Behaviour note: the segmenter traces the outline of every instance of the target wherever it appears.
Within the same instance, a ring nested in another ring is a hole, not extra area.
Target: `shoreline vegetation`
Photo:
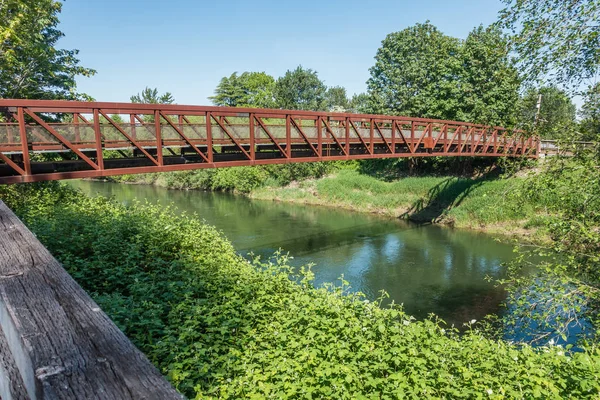
[[[476,321],[469,322],[462,333],[434,317],[418,322],[396,305],[383,307],[379,301],[367,301],[359,294],[352,293],[344,282],[322,288],[313,287],[311,269],[304,269],[295,278],[285,256],[276,253],[271,259],[249,261],[240,256],[222,234],[193,216],[176,214],[173,209],[138,203],[126,206],[112,199],[88,197],[64,184],[50,182],[42,184],[16,185],[0,188],[0,197],[10,206],[110,317],[165,375],[181,393],[191,398],[470,398],[596,398],[600,390],[600,352],[593,344],[575,353],[550,341],[539,348],[507,342],[490,334]]]
[[[535,205],[530,203],[516,204],[512,192],[518,190],[530,169],[525,169],[515,176],[502,177],[497,169],[485,172],[476,171],[462,175],[454,174],[446,170],[446,174],[440,176],[425,173],[416,175],[382,173],[365,172],[359,163],[322,163],[306,172],[302,166],[295,171],[288,171],[288,166],[269,166],[270,175],[253,172],[247,167],[226,168],[214,171],[197,171],[178,173],[132,175],[116,176],[101,181],[131,184],[144,184],[179,190],[227,191],[256,200],[285,202],[308,205],[339,208],[356,212],[375,214],[395,219],[404,219],[418,223],[432,223],[453,228],[474,230],[527,243],[546,244],[550,240],[544,227],[547,222],[544,213],[534,209]],[[278,169],[285,171],[281,176]]]

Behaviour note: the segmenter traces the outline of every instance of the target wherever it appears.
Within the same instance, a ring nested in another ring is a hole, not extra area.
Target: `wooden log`
[[[8,346],[8,342],[2,330],[0,330],[0,399],[30,399],[27,393],[19,371],[17,367],[13,356]]]
[[[182,398],[149,361],[127,338],[79,285],[71,277],[60,264],[24,225],[4,203],[0,201],[0,322],[6,347],[10,350],[12,358],[7,364],[17,368],[25,391],[17,392],[15,388],[0,388],[6,397],[14,390],[13,398],[54,399],[176,399]],[[0,379],[0,385],[7,381]]]

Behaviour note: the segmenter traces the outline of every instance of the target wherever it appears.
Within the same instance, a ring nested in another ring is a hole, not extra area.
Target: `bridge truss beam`
[[[539,153],[539,140],[535,137],[529,137],[521,131],[461,122],[392,116],[263,109],[170,105],[31,100],[10,100],[0,100],[0,111],[6,122],[0,123],[0,184],[157,172],[251,165],[360,159],[445,156],[520,157],[536,158]]]

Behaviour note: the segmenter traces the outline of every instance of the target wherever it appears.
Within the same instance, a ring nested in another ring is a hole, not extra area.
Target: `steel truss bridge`
[[[519,131],[462,122],[393,116],[262,109],[175,105],[0,99],[0,114],[5,122],[0,122],[0,184],[144,173],[266,164],[381,158],[449,156],[522,157],[538,158],[540,141]]]

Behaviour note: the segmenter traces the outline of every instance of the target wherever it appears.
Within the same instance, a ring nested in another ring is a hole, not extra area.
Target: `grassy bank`
[[[420,222],[432,222],[514,236],[536,242],[546,242],[545,215],[534,204],[516,201],[512,193],[522,185],[523,178],[500,179],[496,168],[489,172],[490,166],[483,160],[468,161],[453,160],[447,161],[429,160],[429,164],[419,165],[421,176],[408,176],[407,160],[376,160],[370,163],[354,162],[314,163],[231,168],[113,177],[114,181],[128,183],[148,184],[174,189],[232,191],[257,199],[281,201],[343,208],[360,212],[376,213],[394,218],[405,218]],[[450,174],[459,170],[467,174],[462,177]],[[434,175],[434,171],[446,172],[446,176]],[[487,174],[477,173],[477,169],[488,170]]]
[[[213,228],[193,217],[176,215],[172,210],[138,204],[128,207],[101,197],[92,199],[58,184],[2,187],[0,196],[24,221],[76,279],[135,343],[186,396],[200,398],[473,398],[597,398],[600,391],[600,352],[592,346],[585,352],[570,354],[559,346],[549,346],[536,349],[489,339],[473,325],[462,337],[439,321],[416,321],[397,308],[383,308],[356,295],[347,294],[344,288],[315,289],[310,283],[311,272],[291,281],[285,257],[275,258],[269,262],[249,262],[238,256],[229,242]]]
[[[342,170],[323,178],[300,181],[283,187],[271,186],[262,186],[250,192],[249,196],[256,199],[281,201],[337,207],[363,212],[375,213],[397,218],[405,218],[420,222],[434,222],[462,228],[467,228],[525,237],[535,241],[546,240],[545,230],[541,229],[544,217],[534,204],[527,202],[517,202],[512,195],[523,183],[523,179],[515,177],[506,179],[497,177],[463,178],[448,176],[443,177],[435,176],[406,177],[388,181],[353,170]]]
[[[115,176],[108,179],[117,182],[154,185],[171,189],[194,190],[228,191],[246,194],[261,186],[284,186],[295,180],[314,179],[319,178],[345,164],[338,162],[329,163],[317,162],[315,163],[285,164],[279,165],[263,165],[259,166],[194,170],[188,171]]]

